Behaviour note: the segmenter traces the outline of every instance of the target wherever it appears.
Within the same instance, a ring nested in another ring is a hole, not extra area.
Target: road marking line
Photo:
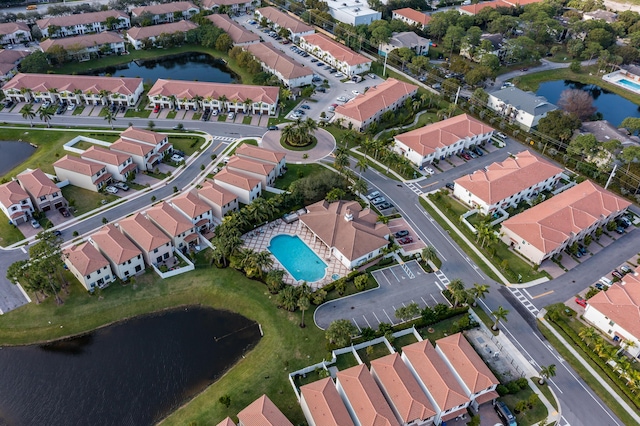
[[[533,299],[534,299],[548,295],[554,293],[554,290],[552,290],[535,296],[529,296]]]
[[[384,309],[383,310],[383,311],[389,320],[391,324],[395,324],[394,323]]]
[[[359,333],[360,332],[362,331],[358,325],[355,319],[356,318],[352,318],[352,320],[355,325],[358,329]]]
[[[381,322],[375,313],[375,312],[372,311],[372,313],[380,325]]]
[[[424,302],[425,306],[428,306],[427,302],[425,301],[423,297],[421,297],[421,300]]]
[[[389,270],[394,276],[398,282],[400,282],[400,278],[399,280],[397,276],[394,272],[393,269],[389,269]]]
[[[365,315],[362,315],[369,328],[371,328],[371,325],[368,321]]]
[[[430,295],[434,301],[434,303],[435,301],[437,305],[439,303],[435,298],[433,295],[434,294],[430,294]]]

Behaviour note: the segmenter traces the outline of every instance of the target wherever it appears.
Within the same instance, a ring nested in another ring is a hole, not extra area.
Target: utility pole
[[[609,185],[610,184],[612,179],[615,175],[615,172],[617,168],[617,164],[614,164],[614,166],[612,170],[604,188],[606,190]]]
[[[454,104],[457,105],[458,100],[461,89],[461,86],[458,86],[458,88],[455,99]]]

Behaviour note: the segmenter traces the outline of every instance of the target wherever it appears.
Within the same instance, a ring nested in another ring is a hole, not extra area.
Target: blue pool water
[[[625,79],[622,79],[618,80],[618,83],[624,86],[628,87],[632,89],[640,92],[640,84],[635,83]]]
[[[294,279],[310,282],[314,282],[323,278],[326,272],[327,264],[297,236],[279,235],[271,239],[270,244],[267,248],[277,259]]]

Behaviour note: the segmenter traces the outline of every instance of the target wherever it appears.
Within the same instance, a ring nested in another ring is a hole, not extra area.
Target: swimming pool
[[[324,261],[297,236],[283,235],[279,235],[272,238],[267,248],[277,259],[294,279],[300,281],[314,282],[321,279],[325,276],[327,265]]]
[[[621,79],[616,82],[619,84],[625,86],[636,91],[640,92],[640,84],[630,81],[626,79]]]

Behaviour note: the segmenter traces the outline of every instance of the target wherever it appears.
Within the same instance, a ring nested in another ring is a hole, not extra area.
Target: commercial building
[[[245,28],[231,19],[227,14],[213,14],[206,16],[206,19],[213,23],[212,24],[226,32],[232,40],[234,45],[241,46],[245,46],[251,44],[260,43],[261,40],[259,35]],[[214,0],[219,1],[221,0]]]
[[[355,52],[346,46],[320,33],[315,34],[305,35],[300,38],[300,47],[333,67],[348,76],[364,73],[369,71],[371,66],[372,60],[362,55]]]
[[[109,262],[94,246],[87,242],[81,244],[62,251],[64,262],[68,269],[80,282],[87,290],[93,292],[96,288],[105,288],[116,279]]]
[[[488,103],[488,107],[502,115],[508,119],[516,121],[520,126],[526,130],[536,127],[540,119],[545,117],[551,111],[558,109],[556,106],[548,102],[546,98],[536,95],[531,92],[526,92],[516,87],[508,87],[497,91],[489,93]]]
[[[296,62],[291,58],[268,43],[259,43],[246,46],[246,50],[250,52],[261,65],[264,70],[275,75],[282,83],[291,88],[304,86],[312,84],[314,73],[312,69],[301,65]]]
[[[198,25],[190,21],[180,21],[144,27],[133,27],[127,31],[127,38],[137,51],[138,50],[144,48],[147,43],[151,43],[154,47],[158,38],[162,35],[172,35],[177,33],[181,33],[185,34],[189,31],[198,28]]]
[[[92,33],[100,33],[110,30],[118,30],[128,28],[131,26],[129,15],[121,11],[113,10],[105,10],[107,11],[90,12],[58,16],[53,16],[37,20],[36,24],[41,32],[43,37],[50,37],[55,38],[82,35]]]
[[[403,134],[397,135],[394,141],[394,150],[411,161],[419,167],[437,160],[442,160],[460,152],[472,145],[481,145],[487,142],[493,134],[494,129],[478,120],[466,114],[462,114]]]
[[[314,28],[306,24],[297,18],[289,14],[284,13],[272,6],[256,9],[255,13],[258,20],[266,19],[267,23],[271,24],[277,32],[280,28],[284,28],[290,32],[289,38],[293,41],[298,43],[300,37],[311,34],[315,32]]]
[[[46,174],[39,169],[25,171],[17,176],[17,180],[21,186],[29,195],[33,206],[41,212],[45,212],[67,206],[68,204],[61,191]]]
[[[585,236],[590,235],[599,227],[605,226],[611,221],[624,214],[631,203],[620,197],[598,186],[587,180],[543,202],[508,219],[502,223],[501,232],[503,242],[536,265],[557,254],[575,242],[581,241]]]
[[[126,281],[132,276],[144,272],[145,268],[144,261],[141,250],[134,245],[132,241],[122,234],[112,223],[104,226],[88,238],[89,243],[96,247],[109,262],[113,271],[121,280]]]
[[[337,0],[326,2],[329,8],[328,13],[336,20],[353,26],[364,25],[369,25],[374,21],[382,19],[382,13],[372,9],[371,9],[366,1],[362,0]]]

